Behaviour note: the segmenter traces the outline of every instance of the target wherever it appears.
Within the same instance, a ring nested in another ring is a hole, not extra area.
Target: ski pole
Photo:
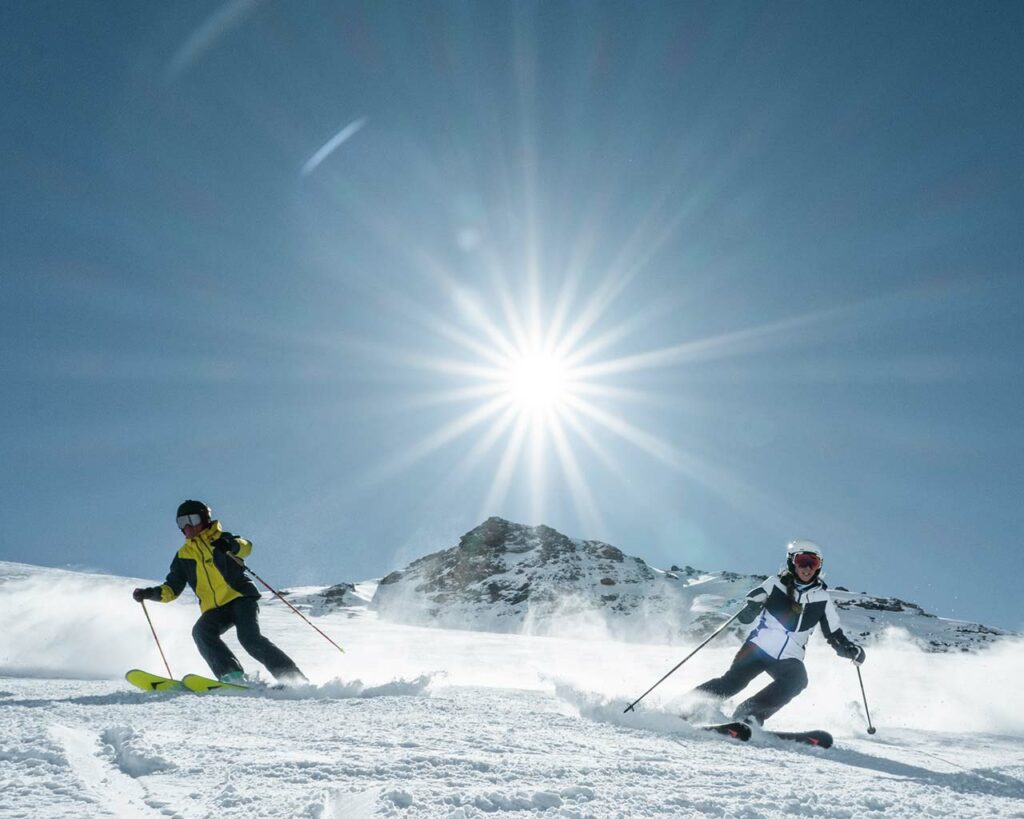
[[[635,706],[659,685],[706,645],[717,636],[741,614],[744,609],[741,609],[735,613],[713,633],[692,651],[682,660],[646,691],[638,698],[626,707],[623,713],[633,711]]]
[[[170,669],[151,619],[145,604],[145,600],[139,600],[152,633],[160,654],[165,666],[169,678],[173,679],[173,675]]]
[[[226,553],[241,567],[243,571],[250,575],[257,580],[301,618],[310,626],[342,653],[345,651],[327,635],[307,618],[279,592],[272,587],[247,566],[246,566],[242,560],[235,555],[228,552]]]
[[[867,729],[867,733],[872,735],[876,733],[876,729],[872,724],[867,702],[860,666],[858,665],[856,668],[864,703],[866,716],[868,725]]]

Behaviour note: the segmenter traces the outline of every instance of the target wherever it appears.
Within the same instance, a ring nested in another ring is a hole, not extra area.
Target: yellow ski
[[[208,678],[193,674],[187,674],[181,679],[181,684],[188,689],[197,693],[206,693],[214,691],[243,691],[248,690],[248,686],[222,682],[214,679]]]
[[[125,674],[125,679],[132,684],[144,691],[162,691],[177,690],[181,689],[182,685],[180,681],[170,678],[154,674],[138,669],[132,669]]]

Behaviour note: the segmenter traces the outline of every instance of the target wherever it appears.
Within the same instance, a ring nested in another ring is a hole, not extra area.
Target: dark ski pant
[[[772,678],[773,682],[739,705],[733,714],[738,721],[751,716],[762,724],[807,687],[808,679],[805,667],[801,660],[793,658],[778,660],[772,657],[751,642],[746,642],[736,654],[730,667],[723,676],[708,681],[697,687],[695,691],[703,692],[721,699],[727,698],[739,692],[761,673],[766,671]]]
[[[192,629],[192,635],[200,653],[211,669],[215,677],[219,678],[230,672],[243,671],[241,664],[220,637],[230,628],[235,626],[237,639],[245,651],[264,666],[277,678],[302,675],[293,661],[266,637],[261,634],[258,619],[258,604],[256,599],[251,597],[240,597],[222,606],[209,610],[201,615]]]

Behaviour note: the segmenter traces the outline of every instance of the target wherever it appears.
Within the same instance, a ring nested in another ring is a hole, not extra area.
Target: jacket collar
[[[827,589],[827,586],[822,579],[822,572],[819,572],[810,583],[806,584],[800,583],[798,578],[791,574],[788,569],[784,569],[779,574],[779,580],[782,585],[785,586],[789,577],[792,576],[794,581],[794,587],[802,593],[804,593],[814,588],[823,588]]]
[[[201,543],[206,546],[209,547],[212,542],[218,539],[223,532],[222,526],[218,520],[213,520],[207,528],[192,538],[186,539],[185,545]]]

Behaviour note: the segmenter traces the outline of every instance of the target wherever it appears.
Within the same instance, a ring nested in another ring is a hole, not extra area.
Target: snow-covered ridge
[[[396,622],[485,631],[567,635],[593,633],[639,642],[675,642],[708,634],[736,610],[746,593],[764,580],[765,576],[673,566],[667,571],[654,568],[638,557],[630,556],[610,544],[592,540],[574,540],[547,526],[530,527],[493,517],[461,537],[456,546],[420,558],[383,578],[371,602],[382,618]],[[912,603],[834,588],[846,632],[855,639],[869,642],[896,628],[926,651],[974,650],[1009,633],[979,624],[936,617]]]

